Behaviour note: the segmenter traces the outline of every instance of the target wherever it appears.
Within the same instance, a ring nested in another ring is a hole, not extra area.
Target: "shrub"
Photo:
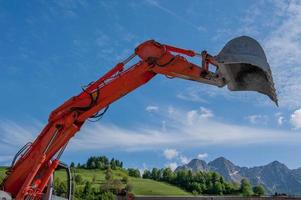
[[[111,192],[105,192],[101,194],[101,198],[99,199],[104,200],[115,200],[116,199],[115,195]]]
[[[265,190],[263,186],[262,185],[258,185],[253,187],[253,191],[254,195],[259,196],[261,196],[265,194]]]
[[[81,175],[77,174],[76,176],[75,174],[75,183],[79,185],[81,185],[83,183],[83,179]]]
[[[134,191],[133,190],[133,185],[130,183],[128,183],[125,188],[128,192]]]

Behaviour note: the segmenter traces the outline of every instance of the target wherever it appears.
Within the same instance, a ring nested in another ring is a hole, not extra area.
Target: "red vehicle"
[[[143,85],[159,74],[163,75],[169,78],[179,78],[221,87],[227,85],[230,90],[235,91],[256,91],[266,95],[277,104],[277,97],[275,91],[270,68],[263,50],[257,41],[247,36],[243,36],[234,39],[227,43],[220,53],[216,56],[211,56],[205,51],[198,53],[194,51],[179,48],[172,46],[161,44],[153,40],[146,41],[138,46],[130,57],[117,65],[98,80],[88,85],[80,94],[69,99],[51,113],[47,124],[34,142],[26,144],[18,153],[13,161],[6,178],[1,185],[0,199],[15,199],[19,200],[28,199],[51,199],[52,195],[53,173],[59,166],[65,168],[70,173],[67,166],[60,164],[59,160],[70,139],[75,135],[89,118],[94,118],[101,117],[107,110],[109,105],[139,87]],[[201,66],[189,62],[184,56],[193,57],[198,55],[201,59]],[[140,61],[129,68],[125,69],[125,65],[136,56],[140,57]],[[69,199],[71,199],[71,184],[69,184]],[[213,66],[215,70],[210,70],[209,65]]]

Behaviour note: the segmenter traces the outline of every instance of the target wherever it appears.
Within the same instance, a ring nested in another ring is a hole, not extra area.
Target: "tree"
[[[174,175],[172,170],[170,168],[166,168],[163,170],[162,177],[163,181],[170,182],[171,182],[173,178],[173,174]]]
[[[109,164],[109,159],[105,156],[100,156],[99,159],[104,165],[106,168]]]
[[[151,172],[150,171],[146,169],[146,171],[145,169],[142,177],[145,179],[151,179]]]
[[[130,183],[128,183],[125,188],[128,192],[131,192],[133,189],[133,185]]]
[[[225,189],[224,187],[224,191],[223,194],[234,194],[239,193],[240,186],[238,185],[236,184],[238,183],[231,183],[225,182],[224,185]]]
[[[96,169],[104,169],[105,168],[104,164],[100,161],[98,161],[100,160],[96,161]]]
[[[75,167],[75,163],[73,162],[71,162],[70,167],[70,168],[74,168]]]
[[[115,159],[113,157],[110,162],[110,165],[113,170],[115,170],[117,166],[116,163]]]
[[[263,186],[262,185],[258,185],[253,187],[253,191],[254,195],[259,196],[261,196],[265,194],[265,190]]]
[[[66,197],[67,191],[67,186],[66,182],[62,182],[59,178],[55,178],[54,185],[54,189],[55,193],[57,196]]]
[[[124,184],[127,184],[129,180],[128,176],[126,175],[124,175],[121,180]]]
[[[134,177],[140,178],[141,176],[140,171],[138,169],[128,168],[128,171],[127,169],[129,176]]]
[[[82,198],[85,199],[93,199],[92,185],[88,180],[85,184],[82,194]]]
[[[222,183],[218,182],[215,182],[213,185],[213,193],[217,195],[222,195],[223,193],[223,187]]]
[[[114,193],[115,194],[116,194],[123,189],[123,185],[121,181],[118,179],[110,179],[112,180],[108,180],[101,186],[101,190],[104,192],[106,192],[110,191]]]
[[[100,199],[103,200],[115,200],[116,199],[115,195],[111,192],[105,192],[101,194]]]
[[[123,189],[123,185],[121,181],[118,179],[114,179],[112,182],[112,188],[115,194],[116,194]]]
[[[112,171],[110,167],[109,166],[105,172],[105,179],[108,181],[113,179],[113,176]]]
[[[203,190],[202,185],[200,183],[196,182],[192,182],[189,187],[190,188],[189,191],[192,191],[193,195],[197,195],[202,194]]]
[[[246,179],[242,179],[241,183],[241,187],[240,190],[243,196],[251,196],[252,194],[252,190],[250,182]]]

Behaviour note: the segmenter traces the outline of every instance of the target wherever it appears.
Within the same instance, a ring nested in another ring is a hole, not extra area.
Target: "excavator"
[[[71,173],[68,165],[60,162],[60,158],[71,138],[79,131],[86,121],[92,118],[97,119],[102,117],[108,109],[111,104],[139,87],[145,84],[157,75],[163,75],[169,78],[179,78],[220,87],[227,86],[230,91],[253,91],[261,93],[268,96],[278,106],[277,96],[273,81],[271,70],[263,49],[259,43],[253,38],[246,36],[241,36],[230,40],[216,56],[211,55],[205,51],[199,52],[159,43],[153,40],[146,41],[138,45],[133,54],[123,61],[119,63],[104,75],[97,80],[82,88],[82,92],[76,96],[72,97],[57,108],[50,115],[47,124],[35,140],[27,144],[17,153],[12,162],[0,187],[0,200],[9,200],[13,199],[20,200],[45,200],[56,199],[53,193],[53,175],[57,169],[61,168],[65,169],[68,175],[68,194],[65,199],[72,199]],[[188,61],[189,57],[200,57],[200,64],[198,65]],[[139,61],[130,67],[125,67],[135,56],[139,56]]]

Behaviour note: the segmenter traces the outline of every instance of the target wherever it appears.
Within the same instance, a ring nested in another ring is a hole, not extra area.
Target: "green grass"
[[[5,175],[6,170],[8,169],[4,167],[0,167],[0,175]]]
[[[134,178],[130,178],[130,181],[133,185],[133,193],[136,195],[149,195],[153,196],[157,195],[164,196],[191,196],[191,193],[189,193],[177,187],[165,183],[152,180],[148,179]]]
[[[4,167],[0,167],[0,182],[3,180],[6,175],[5,173],[7,170],[8,169]]]
[[[154,196],[158,195],[163,196],[191,196],[192,194],[185,191],[179,188],[166,183],[156,181],[148,179],[137,178],[129,177],[129,181],[133,186],[133,190],[132,192],[136,195],[149,195]],[[105,181],[105,175],[103,170],[94,170],[78,169],[74,169],[74,174],[80,174],[84,181],[88,181],[92,182],[94,175],[95,177],[95,181],[92,186],[92,187],[96,188],[100,188],[101,184]],[[122,177],[127,176],[126,172],[122,170],[113,170],[113,177],[116,179],[122,179]],[[66,175],[64,171],[60,170],[56,172],[55,176],[60,178],[62,180],[66,180]],[[5,175],[5,173],[6,169],[1,167],[0,168],[0,177]],[[76,186],[79,187],[83,187],[83,185],[79,185],[81,186]]]

